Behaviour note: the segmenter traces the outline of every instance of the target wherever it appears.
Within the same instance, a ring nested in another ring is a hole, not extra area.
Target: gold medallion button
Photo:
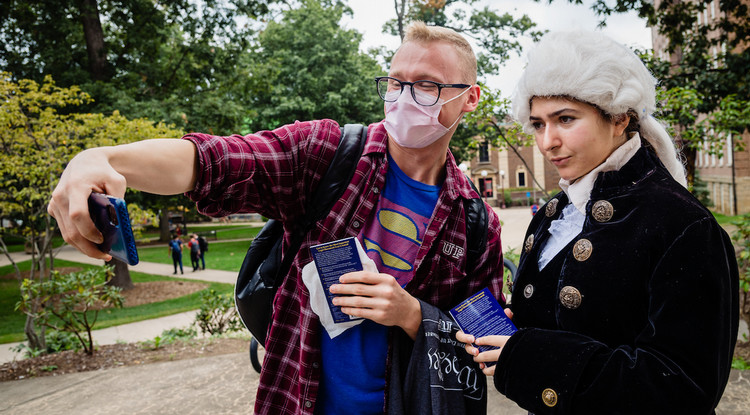
[[[553,389],[549,388],[546,388],[542,393],[542,399],[545,405],[549,407],[554,407],[557,403],[558,399],[557,394]]]
[[[559,201],[558,199],[553,199],[548,202],[548,203],[545,209],[545,214],[547,217],[551,217],[556,214],[557,209],[557,205]]]
[[[613,216],[614,209],[611,203],[605,200],[599,200],[593,204],[592,209],[592,215],[595,220],[601,223],[610,221]]]
[[[576,260],[581,262],[587,260],[591,255],[593,248],[592,243],[587,239],[580,239],[574,244],[573,249],[573,255]]]
[[[567,308],[571,309],[575,309],[579,307],[582,300],[582,296],[579,290],[574,287],[570,286],[566,286],[561,289],[559,296],[561,304]]]
[[[527,238],[524,244],[524,250],[526,253],[530,252],[533,246],[534,240],[534,234],[530,234]]]
[[[525,298],[529,298],[533,295],[534,289],[533,285],[529,284],[524,287],[524,291],[523,293]]]

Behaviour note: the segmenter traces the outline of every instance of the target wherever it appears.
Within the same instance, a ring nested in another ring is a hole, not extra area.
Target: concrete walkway
[[[91,415],[114,413],[141,414],[234,414],[251,412],[259,376],[252,370],[247,353],[240,353],[171,362],[158,363],[50,377],[36,378],[0,383],[0,414],[17,414],[42,413],[49,415],[77,413]],[[93,338],[100,344],[108,344],[120,341],[139,341],[152,339],[167,328],[184,327],[192,323],[195,311],[96,331]],[[722,415],[750,414],[750,372],[732,371],[731,378],[716,413]],[[519,252],[531,215],[528,207],[496,210],[503,224],[502,237],[504,249],[514,249]],[[488,415],[524,415],[528,412],[523,410],[490,387],[488,394]],[[234,272],[206,270],[194,273],[190,272],[181,277],[212,281],[234,283],[236,276]],[[147,273],[172,276],[172,265],[142,263],[131,269]],[[61,249],[58,258],[87,263],[101,264],[101,260],[93,260],[69,248]],[[4,361],[0,349],[0,363]],[[0,257],[0,265],[6,260]],[[9,345],[0,345],[1,350]]]

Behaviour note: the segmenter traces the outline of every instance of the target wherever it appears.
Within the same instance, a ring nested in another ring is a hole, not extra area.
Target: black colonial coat
[[[738,270],[731,241],[709,212],[687,190],[675,182],[651,150],[643,146],[620,171],[599,173],[592,191],[582,232],[555,257],[557,270],[541,276],[537,264],[541,244],[549,237],[548,228],[569,201],[564,193],[559,193],[534,216],[527,234],[512,295],[514,321],[520,330],[510,338],[501,354],[494,379],[496,389],[534,414],[713,414],[727,382],[738,330]]]

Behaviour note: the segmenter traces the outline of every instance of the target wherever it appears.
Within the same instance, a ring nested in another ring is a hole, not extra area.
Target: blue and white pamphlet
[[[476,338],[492,335],[505,335],[509,336],[518,331],[516,327],[505,313],[503,309],[489,290],[490,289],[486,288],[481,291],[471,296],[449,311],[451,315],[463,332],[472,335]],[[489,351],[497,348],[490,346],[476,346],[482,351]]]
[[[339,278],[344,274],[351,272],[362,271],[363,267],[357,249],[355,236],[343,239],[313,246],[310,249],[314,262],[322,283],[333,319],[335,323],[340,323],[360,319],[362,318],[352,317],[341,312],[340,307],[332,305],[332,300],[333,296],[330,292],[330,286],[339,283]]]

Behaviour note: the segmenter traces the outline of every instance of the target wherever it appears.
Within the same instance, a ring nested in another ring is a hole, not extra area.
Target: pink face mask
[[[448,127],[443,126],[438,119],[442,106],[458,98],[470,89],[466,88],[462,93],[447,101],[438,100],[437,104],[430,106],[423,106],[416,103],[410,93],[398,91],[398,90],[387,93],[391,96],[401,93],[396,101],[385,103],[385,121],[384,126],[389,134],[399,146],[409,148],[423,148],[433,143],[448,132],[461,118],[462,114]],[[415,95],[426,95],[425,102],[430,100],[427,94],[418,90],[414,90]]]

